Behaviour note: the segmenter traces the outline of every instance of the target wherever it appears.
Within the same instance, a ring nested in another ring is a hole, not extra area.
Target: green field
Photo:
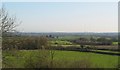
[[[57,38],[56,40],[72,40],[79,39],[81,37],[79,36],[71,35],[73,36],[62,36]]]
[[[50,43],[49,44],[52,46],[61,46],[65,47],[74,46],[80,47],[80,45],[79,44],[75,44],[69,41],[67,41],[55,40],[57,41],[53,40],[48,42]]]
[[[93,66],[94,68],[94,65],[100,67],[104,68],[105,66],[107,68],[112,67],[110,68],[114,67],[114,64],[115,66],[118,62],[118,56],[115,56],[105,55],[92,53],[82,52],[66,51],[58,51],[56,52],[57,56],[56,54],[56,59],[63,59],[64,57],[64,60],[70,60],[68,61],[73,60],[77,60],[86,59],[90,60],[91,64],[93,64]]]
[[[88,64],[90,65],[90,68],[116,68],[118,64],[118,58],[119,56],[106,55],[100,54],[91,53],[83,52],[67,51],[55,51],[54,57],[54,61],[57,61],[57,64],[62,64],[55,67],[59,67],[57,68],[62,67],[67,67],[67,65],[69,65],[71,63],[75,65],[76,63],[76,65],[82,63],[83,65]],[[35,61],[36,59],[34,56],[38,54],[38,50],[23,50],[18,52],[17,51],[17,55],[21,56],[20,57],[16,57],[9,54],[10,53],[3,52],[3,56],[7,56],[4,58],[8,59],[7,62],[7,64],[17,68],[24,68],[24,66],[26,58],[27,56],[27,58],[31,56],[29,55],[32,54],[31,58],[32,57],[33,57]],[[3,68],[5,64],[3,62]],[[73,62],[75,63],[72,63]]]
[[[118,45],[118,42],[114,42],[111,44],[115,45]]]
[[[63,41],[57,40],[55,41],[49,41],[50,44],[54,44],[61,45],[72,45],[74,43],[67,41]]]

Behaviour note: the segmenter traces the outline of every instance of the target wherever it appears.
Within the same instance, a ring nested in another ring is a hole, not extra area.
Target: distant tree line
[[[82,45],[112,45],[112,41],[113,42],[118,40],[109,39],[102,37],[96,39],[91,37],[90,39],[84,38],[80,38],[76,40],[72,40],[72,42]]]

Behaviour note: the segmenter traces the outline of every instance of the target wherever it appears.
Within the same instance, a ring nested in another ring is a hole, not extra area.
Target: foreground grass
[[[55,65],[62,63],[60,64],[62,65],[55,66],[59,68],[60,67],[64,68],[65,67],[69,67],[66,65],[68,65],[72,62],[74,62],[72,66],[76,65],[75,66],[80,63],[85,64],[89,64],[90,66],[90,68],[116,68],[118,64],[118,57],[120,56],[116,56],[106,55],[100,54],[90,53],[84,52],[68,51],[53,51],[55,52],[53,60],[54,62],[58,61],[57,62]],[[5,60],[2,62],[6,61],[8,65],[11,65],[8,67],[23,68],[24,68],[24,65],[26,62],[25,63],[26,57],[31,57],[28,55],[32,54],[31,58],[32,57],[36,57],[34,56],[38,54],[38,50],[22,50],[18,52],[16,52],[15,56],[11,55],[9,51],[9,53],[3,52],[3,56],[6,56],[2,59]],[[5,65],[7,64],[3,63],[3,67],[7,66]],[[81,60],[83,60],[82,62],[78,62]],[[6,59],[6,60],[4,59],[5,57]],[[36,60],[36,58],[33,59]]]
[[[76,60],[89,59],[91,63],[93,66],[91,67],[99,67],[97,68],[101,67],[99,68],[105,68],[103,67],[108,68],[114,68],[118,63],[118,56],[113,56],[100,54],[90,53],[85,52],[81,52],[67,51],[58,51],[57,50],[55,59],[62,59],[71,61],[72,60]]]

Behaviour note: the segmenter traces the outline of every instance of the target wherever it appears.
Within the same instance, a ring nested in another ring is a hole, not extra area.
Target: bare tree
[[[48,41],[46,37],[42,36],[38,37],[37,41],[38,39],[37,43],[38,41],[37,45],[37,48],[40,49],[46,49],[48,46]]]
[[[13,17],[9,16],[8,12],[2,5],[2,8],[0,8],[0,36],[2,39],[2,49],[4,46],[5,45],[9,43],[4,41],[6,40],[6,39],[2,37],[6,37],[6,35],[8,35],[10,33],[15,32],[15,29],[18,25],[18,21],[17,23],[16,17]],[[12,49],[8,51],[9,50],[6,51],[7,50],[2,50],[3,54],[5,52],[5,53],[9,53],[15,56],[18,56],[16,52],[16,49],[14,48]],[[2,63],[6,65],[7,65],[7,63],[9,67],[9,63],[8,63],[9,59],[5,57],[9,56],[8,55],[4,55],[3,57],[2,55]],[[11,65],[10,63],[10,67],[13,63],[14,66],[13,62]],[[13,44],[12,43],[12,45],[13,45]]]
[[[16,17],[10,17],[8,13],[3,6],[0,10],[0,28],[1,28],[0,32],[1,32],[3,36],[8,33],[10,32],[14,32],[16,27],[18,26],[17,22],[16,21]]]

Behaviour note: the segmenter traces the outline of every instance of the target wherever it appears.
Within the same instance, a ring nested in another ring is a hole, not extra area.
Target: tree
[[[9,33],[12,33],[16,31],[15,29],[18,25],[17,22],[16,17],[13,17],[9,16],[9,15],[5,8],[3,7],[1,8],[0,9],[0,36],[2,39],[2,49],[4,48],[4,46],[8,44],[8,41],[5,42],[6,39],[3,37],[8,37],[6,36],[11,34]],[[4,53],[8,53],[14,56],[18,57],[17,53],[15,52],[17,51],[16,48],[12,48],[12,49],[6,51],[6,50],[2,50],[2,52]],[[8,67],[9,65],[8,61],[9,63],[9,59],[5,57],[9,56],[7,55],[3,55],[2,57],[2,61],[4,65],[5,63],[7,65],[8,63]],[[16,45],[12,44],[11,45],[16,47]],[[12,63],[11,65],[10,63],[10,67],[12,64],[14,65],[14,63]]]
[[[106,38],[102,37],[97,39],[98,42],[102,42],[106,41]]]
[[[93,37],[91,37],[90,40],[91,42],[95,42],[97,40]]]
[[[37,48],[40,49],[46,49],[48,46],[48,40],[45,36],[41,36],[37,38]]]
[[[3,36],[4,36],[9,33],[11,32],[15,32],[16,31],[15,28],[19,25],[15,23],[17,23],[16,18],[17,17],[13,17],[9,16],[9,15],[5,8],[2,7],[0,10],[0,26],[1,30],[0,31],[2,35]]]
[[[50,49],[50,57],[51,59],[50,64],[52,68],[53,66],[54,58],[55,54],[55,50]]]

